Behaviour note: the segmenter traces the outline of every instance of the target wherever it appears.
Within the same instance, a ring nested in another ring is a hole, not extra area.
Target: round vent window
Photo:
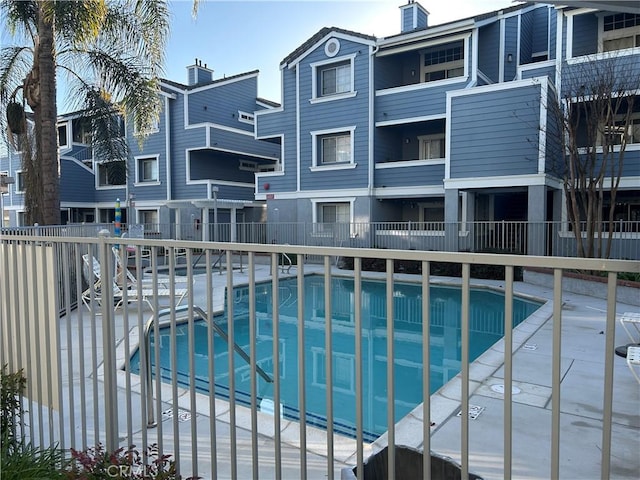
[[[331,38],[325,45],[325,51],[326,55],[330,57],[334,57],[338,53],[340,48],[340,44],[338,40],[334,38]]]

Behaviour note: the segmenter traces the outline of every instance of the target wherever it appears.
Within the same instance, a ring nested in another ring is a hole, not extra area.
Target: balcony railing
[[[442,222],[408,222],[339,223],[253,223],[143,224],[142,229],[146,239],[167,239],[245,243],[374,248],[430,251],[489,252],[573,257],[577,256],[576,238],[571,224],[564,222],[489,221],[448,223]],[[609,224],[603,222],[603,233],[601,237],[596,234],[594,241],[601,244],[604,253],[607,239],[612,236],[611,259],[623,259],[640,260],[640,221],[618,221],[613,223],[613,232],[608,232]],[[8,228],[3,232],[22,235],[96,236],[100,230],[106,228],[113,234],[115,228],[113,224],[75,224],[62,226]],[[586,223],[581,225],[582,237],[586,238]],[[127,232],[127,225],[121,225],[121,232]]]

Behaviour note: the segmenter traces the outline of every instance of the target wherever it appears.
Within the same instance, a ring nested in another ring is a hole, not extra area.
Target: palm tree
[[[161,107],[157,80],[162,72],[164,60],[164,49],[169,29],[167,5],[165,1],[149,0],[95,0],[73,1],[38,0],[0,0],[0,12],[15,44],[0,49],[0,109],[5,113],[0,121],[7,123],[9,142],[17,145],[23,153],[22,165],[25,184],[26,219],[28,223],[60,224],[59,175],[56,90],[58,74],[64,76],[73,108],[81,111],[91,128],[93,156],[105,161],[126,159],[127,143],[119,133],[118,117],[123,116],[132,119],[137,132],[146,132],[158,117]]]

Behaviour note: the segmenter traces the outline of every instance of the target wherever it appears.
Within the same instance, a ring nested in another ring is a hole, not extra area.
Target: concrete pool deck
[[[600,478],[600,447],[602,440],[602,389],[604,374],[604,337],[606,300],[564,292],[563,296],[560,478]],[[513,398],[513,478],[542,479],[550,478],[551,386],[551,346],[552,342],[551,307],[547,303],[514,331],[513,385],[520,390]],[[163,413],[158,414],[165,452],[179,457],[184,469],[189,473],[191,462],[191,425],[196,423],[198,450],[198,476],[210,479],[213,466],[209,449],[211,426],[215,425],[218,451],[217,478],[231,478],[230,443],[221,440],[226,435],[231,436],[229,403],[215,399],[215,424],[212,422],[209,397],[197,394],[194,413],[189,392],[180,389],[178,397],[179,420],[171,415],[172,386],[163,384]],[[503,478],[503,397],[493,387],[503,383],[504,346],[499,342],[471,366],[471,404],[481,413],[470,423],[470,471],[486,478]],[[640,478],[640,389],[623,359],[615,357],[611,478]],[[460,448],[459,379],[455,378],[432,396],[431,414],[432,426],[431,447],[434,452],[457,459]],[[252,477],[251,452],[251,416],[248,407],[236,406],[237,478]],[[297,423],[283,419],[281,425],[283,479],[299,478],[299,429]],[[273,416],[258,412],[260,478],[273,478],[275,457]],[[308,478],[326,478],[326,435],[324,431],[307,426],[307,460]],[[136,413],[132,413],[131,443],[141,445],[144,419],[140,418],[140,384],[132,376],[131,395],[126,394],[126,375],[120,371],[118,378],[118,403],[125,406],[128,400]],[[422,415],[419,407],[396,425],[396,445],[422,446]],[[340,478],[340,469],[355,465],[356,440],[335,436],[334,441],[334,478]],[[554,293],[550,288],[515,282],[514,292],[549,301]],[[214,311],[224,308],[225,274],[213,273]],[[116,330],[119,336],[118,361],[125,362],[123,317],[119,314],[116,318]],[[194,302],[197,306],[205,297],[206,282],[196,281],[194,288]],[[257,264],[255,271],[256,282],[270,279],[269,266]],[[386,445],[386,435],[365,448],[365,457]],[[616,345],[629,344],[629,338],[616,322]],[[246,270],[233,272],[234,285],[247,284],[248,278]],[[61,321],[62,359],[66,354],[66,321]],[[138,343],[137,326],[128,332],[130,349]],[[617,303],[617,313],[637,311],[638,307]],[[459,284],[459,279],[432,277],[434,283]],[[126,425],[121,420],[120,431],[123,446],[129,441]],[[503,282],[472,280],[473,284],[500,287]],[[148,430],[148,443],[156,442],[159,428]],[[322,272],[321,266],[305,265],[305,274]],[[417,281],[420,277],[398,273],[397,280]],[[179,429],[176,449],[173,425]],[[73,383],[89,382],[74,375]],[[346,275],[348,271],[334,269],[335,275]],[[99,392],[98,405],[105,400]],[[71,319],[71,329],[78,324]]]

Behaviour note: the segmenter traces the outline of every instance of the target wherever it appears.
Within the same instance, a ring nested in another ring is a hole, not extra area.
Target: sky
[[[406,4],[408,0],[326,0],[318,1],[306,0],[288,1],[266,0],[226,0],[200,0],[197,18],[192,18],[192,0],[171,0],[170,4],[171,16],[171,35],[166,53],[165,78],[182,83],[187,81],[187,66],[194,64],[196,57],[214,71],[214,79],[259,69],[258,86],[258,96],[280,103],[281,95],[280,62],[291,52],[324,27],[337,27],[365,34],[383,37],[400,33],[400,6]],[[429,25],[435,25],[511,6],[513,0],[421,0],[420,4],[429,12]]]

